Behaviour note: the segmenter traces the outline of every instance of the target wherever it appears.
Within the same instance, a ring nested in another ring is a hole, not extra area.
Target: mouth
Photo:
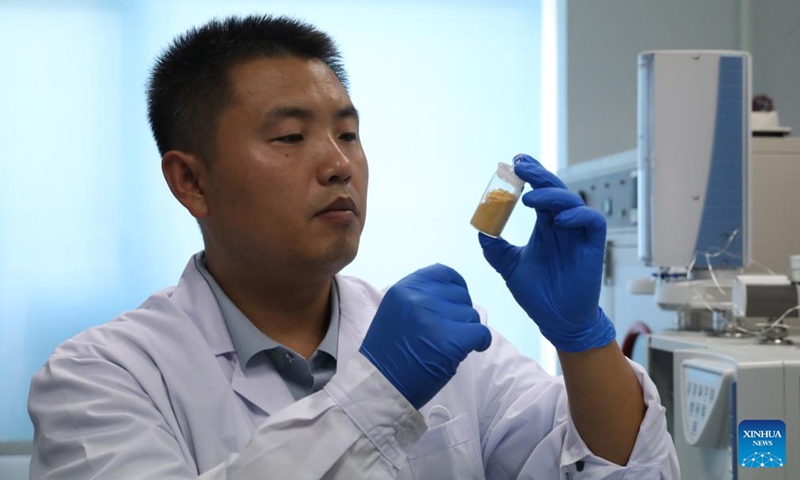
[[[318,211],[315,216],[342,214],[347,214],[347,212],[358,217],[358,208],[352,198],[348,196],[339,196],[325,207]]]

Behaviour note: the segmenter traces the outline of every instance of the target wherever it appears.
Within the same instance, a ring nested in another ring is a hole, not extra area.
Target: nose
[[[318,181],[324,185],[331,185],[338,184],[347,185],[351,180],[353,173],[353,162],[343,150],[334,138],[330,138],[325,143],[324,149],[321,153],[321,161],[318,170]]]

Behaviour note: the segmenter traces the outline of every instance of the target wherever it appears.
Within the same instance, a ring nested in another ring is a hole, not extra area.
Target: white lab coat
[[[143,305],[107,324],[90,329],[62,344],[33,379],[28,407],[35,427],[31,479],[268,479],[493,479],[679,479],[677,463],[656,389],[640,366],[635,365],[648,408],[628,466],[619,467],[591,454],[570,421],[563,379],[551,377],[494,331],[492,346],[484,353],[473,353],[461,364],[455,377],[418,413],[358,351],[383,294],[360,279],[337,276],[341,306],[337,373],[324,389],[297,402],[271,365],[243,373],[215,297],[191,260],[176,287],[154,294]]]

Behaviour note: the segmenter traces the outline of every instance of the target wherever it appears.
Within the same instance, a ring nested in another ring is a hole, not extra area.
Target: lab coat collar
[[[341,275],[336,275],[337,286],[339,290],[340,312],[339,337],[337,363],[337,369],[345,368],[350,360],[357,354],[377,309],[382,294],[365,282],[355,278]]]
[[[263,356],[257,361],[251,362],[246,370],[241,367],[237,356],[236,363],[233,369],[233,376],[231,380],[231,386],[235,392],[270,415],[292,404],[295,400],[287,385],[273,365]]]
[[[255,370],[249,368],[246,376],[238,364],[233,343],[218,304],[210,288],[196,266],[194,257],[188,263],[179,282],[172,295],[172,300],[194,323],[216,356],[232,356],[236,364],[232,370],[230,381],[235,392],[268,414],[272,414],[293,403],[294,399],[285,383],[270,362],[259,364]],[[340,312],[337,364],[337,370],[346,366],[350,359],[356,355],[376,310],[381,294],[364,282],[351,277],[336,275],[337,286],[339,290]],[[256,383],[249,376],[259,374],[260,380]]]
[[[270,362],[264,362],[250,370],[249,375],[255,376],[259,374],[264,381],[255,382],[247,377],[238,364],[238,358],[235,354],[235,348],[218,303],[211,289],[196,266],[195,260],[193,257],[188,263],[178,284],[173,292],[172,299],[196,326],[216,357],[225,356],[232,360],[234,364],[228,379],[233,390],[240,396],[266,413],[271,414],[293,403],[294,399],[285,383]]]
[[[172,300],[179,309],[184,312],[200,331],[213,352],[217,356],[227,354],[235,351],[231,337],[224,320],[220,307],[207,283],[197,268],[194,256],[188,262],[180,279],[172,294]]]

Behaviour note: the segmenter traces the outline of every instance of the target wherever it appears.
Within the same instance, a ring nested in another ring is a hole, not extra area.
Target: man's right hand
[[[379,307],[360,349],[361,353],[372,362],[375,366],[415,408],[420,409],[445,385],[456,372],[458,366],[471,351],[485,351],[491,345],[491,335],[487,327],[481,324],[478,313],[473,307],[465,281],[455,270],[440,264],[436,264],[419,270],[404,278],[388,290]]]

